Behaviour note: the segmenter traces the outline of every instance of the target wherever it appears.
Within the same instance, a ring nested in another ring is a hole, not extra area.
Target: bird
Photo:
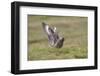
[[[49,25],[44,22],[42,22],[43,29],[48,38],[49,43],[51,47],[60,48],[63,46],[64,41],[64,37],[59,36],[57,30],[57,28],[55,27],[51,28]]]

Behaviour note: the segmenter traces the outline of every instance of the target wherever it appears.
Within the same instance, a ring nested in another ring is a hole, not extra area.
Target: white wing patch
[[[50,26],[46,25],[46,30],[49,35],[50,35],[49,27]]]

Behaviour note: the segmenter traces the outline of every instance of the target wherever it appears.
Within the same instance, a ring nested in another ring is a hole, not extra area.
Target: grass
[[[59,16],[41,16],[29,15],[28,18],[28,60],[47,60],[64,59],[83,59],[88,57],[87,42],[87,30],[88,32],[87,27],[87,17],[82,17],[66,16],[67,17]],[[57,48],[55,48],[49,47],[47,36],[45,34],[42,27],[42,24],[40,24],[44,21],[49,24],[49,26],[53,27],[53,26],[57,27],[58,33],[59,31],[60,36],[63,36],[65,39],[63,47],[59,49]]]

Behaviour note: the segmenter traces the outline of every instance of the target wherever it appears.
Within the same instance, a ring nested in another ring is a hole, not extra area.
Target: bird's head
[[[64,37],[60,37],[59,41],[60,40],[62,42],[64,42]]]

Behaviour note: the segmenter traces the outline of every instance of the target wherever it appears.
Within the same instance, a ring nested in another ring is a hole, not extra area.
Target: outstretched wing
[[[47,35],[51,35],[55,33],[54,32],[53,29],[48,26],[49,25],[44,22],[42,23],[43,27],[44,30]]]
[[[53,29],[47,25],[47,24],[43,22],[43,24],[42,22],[43,28],[48,37],[48,41],[49,40],[51,46],[55,46],[54,45],[57,41],[59,38],[58,34],[55,32],[55,29]]]

